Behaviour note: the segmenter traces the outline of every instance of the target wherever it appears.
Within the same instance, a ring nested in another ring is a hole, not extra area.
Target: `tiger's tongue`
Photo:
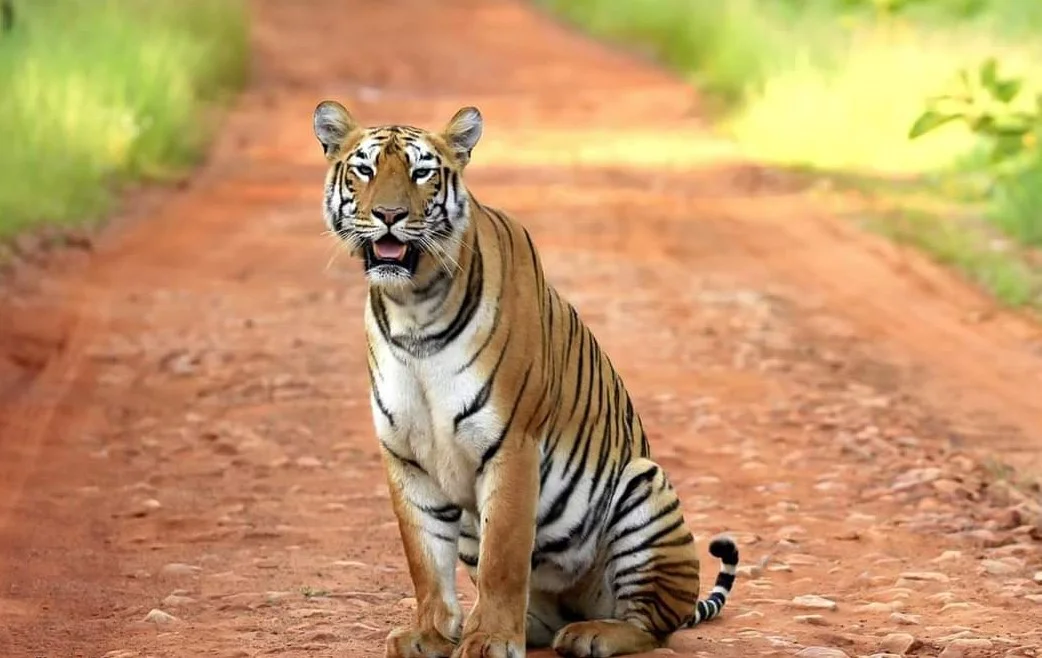
[[[400,260],[404,257],[406,250],[406,245],[393,239],[382,239],[374,242],[374,250],[377,256],[381,259]]]

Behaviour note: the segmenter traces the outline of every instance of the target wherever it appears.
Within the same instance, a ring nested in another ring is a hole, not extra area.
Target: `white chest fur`
[[[476,510],[478,469],[487,450],[499,440],[503,425],[501,413],[491,398],[475,410],[475,401],[480,399],[487,382],[486,376],[467,365],[473,355],[472,334],[481,331],[484,317],[476,317],[471,328],[437,354],[415,358],[396,348],[383,339],[368,312],[366,324],[375,367],[372,374],[371,404],[376,433],[379,440],[398,457],[416,462],[433,480],[449,502],[471,511]]]

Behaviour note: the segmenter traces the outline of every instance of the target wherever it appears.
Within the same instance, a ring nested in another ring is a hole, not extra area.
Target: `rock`
[[[880,644],[880,649],[884,652],[903,656],[917,644],[915,637],[906,633],[891,633],[884,637]]]
[[[302,456],[295,461],[296,467],[307,469],[316,469],[322,467],[322,462],[318,459],[312,456]]]
[[[1004,560],[984,559],[980,563],[984,572],[990,575],[1004,576],[1016,573],[1019,569],[1012,564]]]
[[[956,560],[962,557],[962,552],[955,550],[946,550],[938,557],[932,560],[937,563],[941,563]]]
[[[900,578],[912,581],[918,581],[939,582],[944,583],[949,582],[949,578],[946,574],[938,572],[905,572],[900,574]]]
[[[733,618],[738,619],[749,619],[762,618],[765,616],[761,611],[752,610],[747,612],[737,615]]]
[[[798,615],[794,617],[794,620],[800,623],[821,626],[827,626],[829,623],[826,618],[820,615],[812,614],[814,615]]]
[[[1025,599],[1034,603],[1042,604],[1042,594],[1031,594],[1023,596]]]
[[[1033,581],[1038,584],[1042,585],[1042,571],[1038,571],[1034,573],[1033,577]]]
[[[202,571],[202,567],[180,563],[170,563],[161,567],[160,574],[168,576],[176,576],[193,575]]]
[[[190,597],[176,594],[172,594],[163,599],[162,604],[166,607],[181,607],[194,604],[196,600]]]
[[[920,618],[916,615],[912,615],[898,612],[894,612],[889,617],[890,621],[903,625],[918,625],[920,622]]]
[[[836,648],[811,646],[805,648],[795,655],[798,658],[849,658],[848,654],[841,650]]]
[[[952,641],[941,653],[938,658],[969,658],[977,656],[987,656],[993,644],[990,640],[984,639],[978,639],[960,638]]]
[[[795,607],[809,609],[821,609],[833,611],[838,610],[838,605],[835,601],[816,595],[802,595],[794,598],[791,602]]]
[[[178,621],[178,619],[172,615],[160,609],[151,609],[144,619],[144,622],[160,625],[169,624]]]
[[[747,578],[757,578],[762,574],[762,569],[756,565],[743,565],[738,567],[737,571],[738,575]]]
[[[114,650],[108,652],[104,654],[102,658],[134,658],[139,655],[137,652],[129,650]]]
[[[417,600],[412,597],[407,597],[399,600],[398,605],[403,608],[408,609],[415,609],[417,604]]]
[[[871,602],[857,608],[857,611],[862,612],[885,613],[890,613],[894,610],[892,604],[881,602]]]

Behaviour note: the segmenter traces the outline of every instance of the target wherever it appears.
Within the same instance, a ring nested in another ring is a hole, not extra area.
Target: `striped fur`
[[[565,656],[604,656],[636,653],[662,646],[673,632],[719,615],[733,584],[739,556],[734,541],[721,537],[710,543],[710,553],[723,563],[710,597],[700,600],[699,558],[677,497],[663,470],[652,459],[644,428],[619,374],[573,307],[547,281],[531,236],[517,220],[472,198],[461,175],[482,132],[481,114],[474,108],[462,108],[439,134],[405,126],[361,127],[341,105],[327,100],[315,109],[315,132],[330,163],[323,206],[326,225],[362,259],[369,285],[365,317],[373,421],[383,452],[391,496],[418,604],[413,625],[393,631],[387,640],[387,656],[523,656],[525,644],[552,647]],[[480,594],[464,625],[453,575],[457,559],[466,566]],[[372,256],[391,236],[407,247],[397,261],[385,261]]]

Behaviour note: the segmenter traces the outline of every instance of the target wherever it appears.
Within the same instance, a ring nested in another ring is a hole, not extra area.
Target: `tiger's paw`
[[[525,639],[523,635],[517,637],[500,634],[488,633],[477,631],[464,636],[451,658],[525,658]]]
[[[436,631],[423,631],[411,628],[397,628],[387,636],[385,658],[450,658],[456,645]]]
[[[653,635],[630,623],[616,620],[603,620],[572,623],[560,630],[554,640],[552,647],[558,654],[572,658],[606,658],[612,656],[648,652],[660,647],[660,643]]]

